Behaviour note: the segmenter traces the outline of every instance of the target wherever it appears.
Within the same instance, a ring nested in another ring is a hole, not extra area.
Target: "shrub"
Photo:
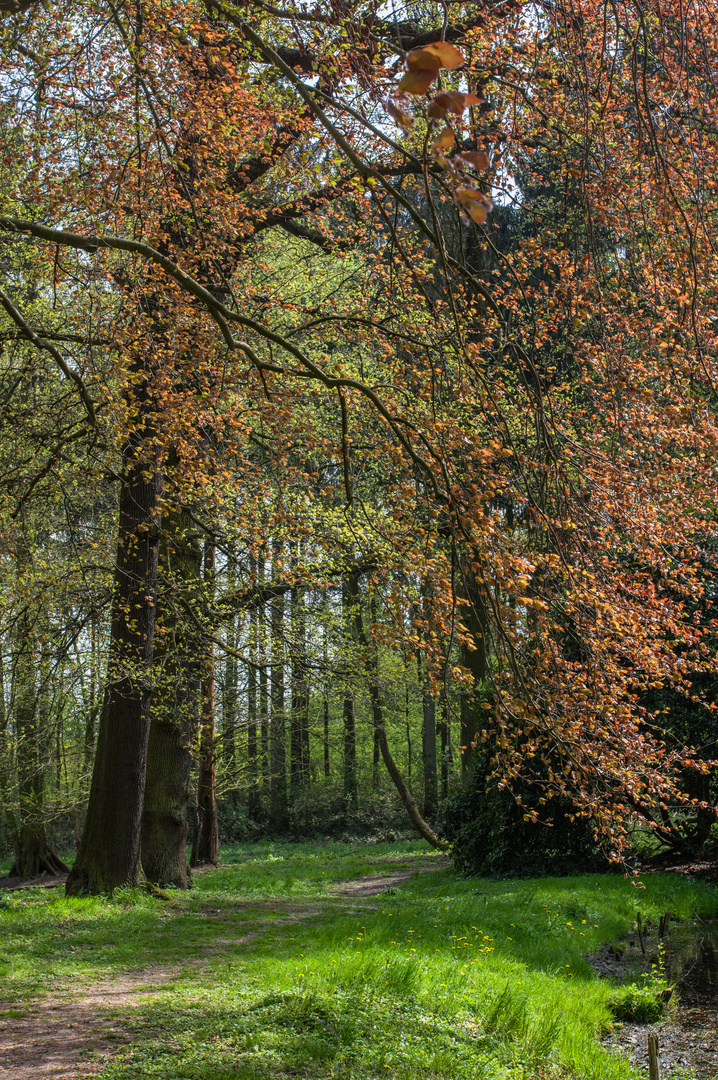
[[[475,766],[467,787],[450,795],[441,808],[437,821],[438,833],[452,843],[457,868],[467,873],[488,876],[541,876],[583,872],[607,868],[608,863],[597,844],[589,821],[573,817],[573,807],[567,798],[553,798],[544,806],[537,806],[541,820],[537,823],[525,820],[526,811],[537,804],[542,790],[530,776],[514,784],[513,793],[499,788],[497,782],[488,775],[486,756],[482,755]],[[520,796],[522,801],[518,803],[515,796]]]
[[[663,992],[652,983],[641,987],[634,983],[629,986],[625,986],[616,991],[608,1000],[608,1006],[615,1018],[620,1021],[641,1024],[648,1024],[657,1022],[662,1015],[664,1007]]]

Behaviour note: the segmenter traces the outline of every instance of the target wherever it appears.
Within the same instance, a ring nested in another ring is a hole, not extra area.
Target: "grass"
[[[141,1008],[124,1008],[119,1020],[131,1039],[102,1070],[103,1080],[264,1080],[271,1077],[425,1080],[549,1080],[621,1080],[632,1075],[627,1063],[603,1051],[596,1036],[612,1022],[607,1003],[613,987],[597,979],[583,956],[627,931],[638,912],[654,921],[669,907],[677,918],[718,913],[718,889],[675,875],[650,875],[641,887],[617,874],[516,881],[462,879],[446,868],[416,875],[390,893],[369,897],[344,897],[328,892],[334,883],[378,872],[431,865],[436,856],[420,842],[364,846],[333,844],[266,844],[222,849],[223,868],[197,876],[195,889],[164,904],[139,891],[119,890],[112,900],[65,898],[61,889],[0,895],[0,1006],[5,1017],[26,1013],[37,998],[50,993],[60,999],[95,980],[159,966],[172,967],[173,977],[155,989],[148,970]]]

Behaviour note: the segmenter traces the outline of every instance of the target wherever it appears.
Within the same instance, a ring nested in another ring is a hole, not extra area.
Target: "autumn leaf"
[[[431,119],[444,119],[447,114],[447,110],[438,103],[435,98],[429,103],[427,110],[427,116]]]
[[[475,169],[483,170],[489,167],[489,155],[482,151],[478,152],[469,151],[460,154],[456,156],[455,160],[470,166]]]
[[[454,194],[458,204],[471,218],[475,223],[480,224],[485,222],[489,211],[493,208],[492,200],[483,193],[474,188],[466,186],[460,186],[455,189]]]
[[[403,129],[408,130],[414,125],[415,121],[413,116],[404,110],[397,104],[391,100],[385,103],[385,108],[387,112]]]
[[[419,96],[425,94],[431,84],[438,77],[438,69],[420,69],[422,70],[409,71],[405,74],[398,85],[398,92]]]
[[[455,142],[455,136],[453,130],[447,126],[440,131],[432,143],[432,153],[436,155],[440,153],[444,150],[452,147]]]
[[[409,71],[431,70],[437,71],[442,68],[454,69],[459,67],[465,63],[465,57],[459,49],[445,42],[438,42],[410,51],[407,56],[407,67]]]
[[[435,96],[434,100],[440,108],[456,115],[460,116],[467,107],[480,104],[485,100],[471,93],[465,93],[457,91],[443,91]]]

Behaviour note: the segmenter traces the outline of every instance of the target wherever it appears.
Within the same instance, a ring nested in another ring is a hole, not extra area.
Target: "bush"
[[[622,987],[611,996],[608,1001],[608,1006],[615,1018],[620,1021],[641,1024],[649,1024],[657,1022],[662,1016],[664,1005],[663,991],[657,989],[653,983],[645,986],[639,986],[634,983],[629,986]]]
[[[452,843],[456,867],[466,873],[488,876],[535,876],[575,873],[607,869],[608,862],[596,842],[590,823],[584,819],[572,819],[573,807],[567,798],[553,798],[544,806],[537,806],[541,819],[539,823],[524,820],[527,810],[537,804],[542,790],[528,778],[514,784],[514,793],[499,789],[497,782],[488,775],[486,756],[481,755],[465,788],[449,796],[441,808],[437,821],[437,832]],[[522,797],[519,805],[515,795]]]

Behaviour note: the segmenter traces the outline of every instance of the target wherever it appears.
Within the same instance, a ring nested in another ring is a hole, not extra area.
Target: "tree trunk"
[[[260,607],[257,612],[258,632],[258,651],[260,667],[259,676],[259,721],[261,797],[264,808],[269,807],[270,793],[269,719],[269,692],[267,639],[266,635],[267,623],[266,613],[264,607]],[[265,582],[265,559],[261,554],[258,558],[258,583],[261,587]]]
[[[324,775],[327,780],[330,776],[330,718],[329,695],[328,685],[325,681],[323,692],[323,753]],[[323,663],[325,678],[327,678],[328,662],[328,628],[325,620],[323,636]]]
[[[409,782],[411,782],[412,772],[412,760],[413,756],[411,735],[410,712],[410,700],[408,682],[405,688],[405,722],[407,749],[407,774]]]
[[[353,575],[350,581],[357,637],[363,652],[368,678],[374,728],[378,733],[379,743],[383,759],[390,776],[395,785],[410,818],[417,831],[433,846],[440,849],[446,849],[449,845],[437,836],[422,816],[410,791],[394,761],[388,746],[378,678],[378,667],[376,646],[366,633],[362,616],[357,578]]]
[[[9,877],[30,878],[43,873],[55,875],[69,869],[52,850],[47,841],[44,807],[45,770],[43,760],[43,743],[45,734],[38,708],[38,698],[35,685],[35,661],[30,638],[26,636],[16,655],[14,682],[17,774],[19,802],[17,825],[14,838],[14,861],[9,873]]]
[[[285,676],[284,622],[285,606],[284,596],[278,596],[272,601],[270,610],[271,630],[271,716],[270,739],[270,813],[272,825],[276,829],[282,829],[286,823],[288,805],[287,792],[286,761]],[[277,559],[281,551],[281,544],[275,542],[273,550],[273,576],[276,577]]]
[[[348,683],[345,688],[343,707],[343,786],[344,804],[347,811],[358,808],[358,790],[356,760],[356,735],[354,705],[354,698]],[[348,579],[344,579],[342,585],[342,608],[345,643],[345,650],[349,653],[353,652],[354,634],[352,615],[352,598],[358,588],[356,575],[351,575]],[[351,663],[348,657],[345,667],[346,678],[350,677]]]
[[[248,814],[253,821],[260,817],[261,803],[261,785],[257,715],[257,669],[250,665],[248,669],[248,726],[247,749],[248,784]],[[258,613],[254,606],[250,613],[249,646],[250,660],[256,663],[258,658]]]
[[[426,665],[418,654],[417,658],[420,684],[422,688],[422,748],[424,791],[424,800],[423,813],[428,820],[435,817],[438,804],[436,705],[435,699],[431,692]]]
[[[441,707],[441,722],[440,726],[441,740],[441,783],[442,797],[447,798],[449,787],[449,769],[451,762],[451,749],[449,715],[449,709],[446,691],[444,686],[441,691],[440,699]]]
[[[189,629],[186,617],[170,603],[173,592],[178,592],[190,604],[195,603],[199,593],[201,551],[197,543],[186,539],[191,524],[186,514],[170,514],[164,523],[160,560],[161,590],[169,595],[170,601],[158,604],[156,644],[154,655],[156,676],[152,703],[142,827],[141,856],[144,873],[151,882],[186,889],[192,884],[186,850],[188,833],[187,812],[193,748],[196,734],[199,685],[199,668],[196,657],[198,645],[196,633]]]
[[[124,448],[120,492],[118,546],[112,605],[109,663],[86,821],[75,863],[67,881],[68,895],[111,893],[116,886],[135,886],[141,882],[141,829],[150,721],[150,681],[155,623],[159,540],[158,515],[161,478],[155,462],[141,458],[142,435],[135,431]]]
[[[208,864],[216,865],[219,861],[218,827],[216,797],[215,685],[213,645],[207,638],[202,644],[201,691],[201,716],[197,805],[197,827],[195,834],[191,862],[192,866]],[[206,539],[205,546],[204,576],[210,599],[214,592],[215,564],[215,546],[213,540]]]
[[[460,663],[471,672],[473,681],[471,687],[462,690],[460,701],[460,726],[461,778],[464,786],[468,783],[474,756],[474,745],[482,722],[479,714],[480,694],[489,677],[488,648],[488,616],[485,603],[472,576],[470,581],[466,582],[463,590],[470,603],[463,617],[475,648],[470,648],[468,643],[462,643],[460,647]]]
[[[291,592],[292,658],[291,676],[292,688],[291,732],[290,743],[290,782],[294,794],[307,784],[310,778],[310,768],[308,738],[308,714],[306,636],[306,620],[303,598],[299,589],[293,588]]]
[[[222,700],[222,756],[226,767],[231,799],[235,802],[237,795],[237,757],[241,752],[238,747],[238,664],[236,656],[226,655]],[[236,649],[237,641],[236,622],[233,618],[227,634],[227,642],[231,649]]]
[[[16,625],[13,677],[13,696],[15,707],[16,761],[18,784],[18,815],[13,837],[14,861],[9,873],[10,877],[29,878],[42,873],[56,874],[69,869],[48,845],[46,832],[45,807],[46,755],[48,736],[47,695],[49,674],[46,658],[39,655],[38,639],[45,637],[36,620],[41,617],[26,604]],[[22,587],[22,579],[30,566],[30,552],[24,533],[18,537],[17,560],[18,584]]]

